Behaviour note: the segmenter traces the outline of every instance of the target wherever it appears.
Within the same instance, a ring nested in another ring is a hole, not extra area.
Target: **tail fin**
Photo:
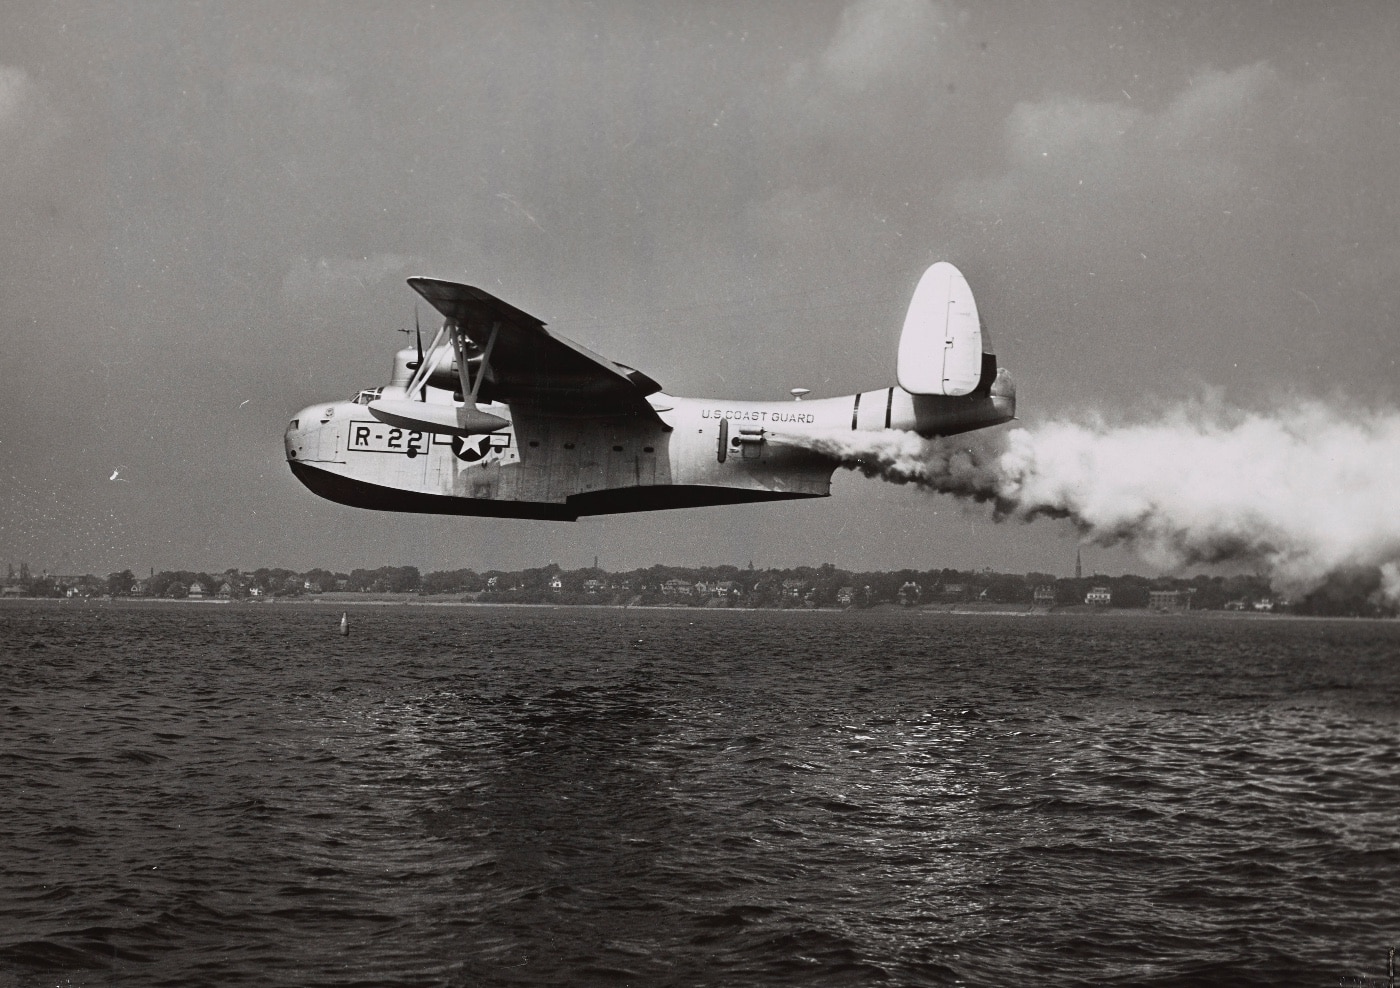
[[[982,332],[973,295],[963,275],[951,263],[939,262],[929,267],[919,281],[905,318],[897,357],[897,379],[901,388],[914,395],[963,396],[976,389],[983,374]]]

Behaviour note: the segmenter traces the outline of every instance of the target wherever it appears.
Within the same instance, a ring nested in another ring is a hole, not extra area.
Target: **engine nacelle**
[[[455,356],[450,345],[445,344],[435,350],[429,350],[424,355],[425,360],[432,362],[435,356],[439,356],[437,365],[427,381],[427,385],[452,392],[460,390],[460,385]],[[420,365],[416,348],[404,348],[395,354],[390,383],[392,387],[406,388]],[[475,375],[482,358],[478,355],[467,359],[471,374]]]

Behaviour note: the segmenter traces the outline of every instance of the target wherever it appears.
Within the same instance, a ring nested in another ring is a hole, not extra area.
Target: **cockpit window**
[[[382,394],[382,388],[374,388],[360,391],[353,400],[355,404],[367,405],[372,401],[378,399]]]

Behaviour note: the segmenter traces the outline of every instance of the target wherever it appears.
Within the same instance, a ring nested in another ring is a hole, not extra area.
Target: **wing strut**
[[[427,353],[432,355],[430,361],[425,362],[420,358],[418,367],[406,388],[406,393],[412,395],[420,391],[438,367],[446,353],[446,349],[438,349],[448,331],[448,325],[445,321],[435,337]]]
[[[479,408],[476,403],[481,384],[488,370],[491,352],[497,337],[499,322],[494,323],[473,382],[466,353],[467,336],[457,321],[450,318],[444,322],[430,350],[432,357],[426,364],[422,362],[406,390],[411,395],[417,387],[424,385],[451,350],[456,356],[458,375],[464,398],[463,404],[436,404],[381,398],[369,403],[369,412],[379,420],[398,427],[462,436],[495,432],[509,425],[508,420]],[[451,334],[451,348],[439,345],[444,334]]]
[[[474,379],[468,388],[468,367],[465,357],[464,334],[454,324],[453,333],[453,340],[457,353],[459,373],[464,395],[469,395],[469,403],[476,407],[477,398],[482,382],[488,373],[490,357],[498,336],[500,325],[499,321],[494,321]]]

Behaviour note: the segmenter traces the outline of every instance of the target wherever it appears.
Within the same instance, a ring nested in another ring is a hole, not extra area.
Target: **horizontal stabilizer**
[[[430,433],[463,436],[496,432],[510,425],[508,420],[468,404],[459,406],[399,399],[377,399],[369,403],[368,410],[378,420],[393,426]]]
[[[982,334],[975,301],[968,283],[955,266],[945,261],[931,266],[920,279],[906,315],[898,350],[897,377],[900,387],[911,394],[960,396],[969,394],[976,388],[982,374]]]

